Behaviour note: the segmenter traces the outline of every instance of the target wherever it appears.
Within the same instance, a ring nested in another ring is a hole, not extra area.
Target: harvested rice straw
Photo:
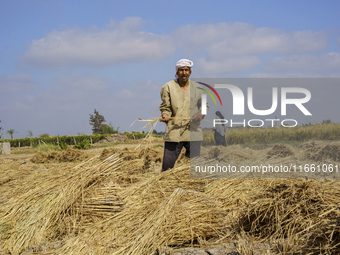
[[[109,173],[116,170],[121,165],[121,160],[114,154],[102,162],[97,155],[71,169],[64,169],[60,172],[54,173],[41,181],[40,185],[36,185],[31,189],[17,197],[13,198],[6,202],[9,209],[4,213],[0,219],[0,236],[9,238],[5,242],[5,247],[13,254],[19,254],[20,252],[47,240],[47,233],[63,234],[66,229],[59,229],[61,224],[67,217],[71,217],[71,221],[77,222],[79,217],[79,212],[69,215],[76,201],[81,198],[85,190],[91,187]]]
[[[147,120],[144,120],[140,118],[134,121],[130,126],[130,127],[137,121],[145,121],[150,122],[142,128],[140,129],[143,129],[151,125],[150,129],[147,135],[135,149],[136,151],[141,145],[141,144],[149,138],[149,144],[151,144],[151,135],[157,124],[161,119],[161,117],[157,118],[155,118]]]
[[[296,251],[300,246],[315,252],[322,246],[323,251],[335,248],[336,242],[339,242],[339,238],[331,245],[333,241],[330,237],[334,233],[337,216],[340,213],[339,202],[340,187],[338,182],[330,181],[323,182],[319,180],[289,179],[225,179],[211,184],[206,194],[212,198],[219,199],[224,205],[222,206],[230,211],[226,221],[232,226],[233,231],[237,234],[245,232],[249,235],[256,236],[263,241],[278,240],[287,240],[291,251]]]
[[[157,124],[162,118],[163,117],[157,117],[153,118],[145,120],[140,118],[134,121],[130,126],[130,127],[137,121],[141,121],[148,122],[145,126],[140,129],[142,129],[147,128],[145,127],[151,126],[149,131],[147,135],[142,141],[135,149],[135,150],[139,148],[143,142],[147,140],[148,138],[151,138],[151,135]],[[172,120],[185,121],[190,121],[193,119],[188,118],[171,117],[168,119]],[[213,121],[209,120],[202,119],[202,121],[207,121],[211,122]],[[151,140],[149,139],[149,143],[151,143]]]
[[[143,127],[140,129],[143,129],[149,126],[150,125],[154,125],[152,124],[157,123],[163,118],[161,117],[157,117],[153,118],[145,120],[140,118],[134,121],[130,126],[130,127],[137,121],[139,121],[150,122],[147,124]],[[187,118],[171,117],[170,116],[170,120],[188,121],[190,121],[193,119]],[[214,122],[212,120],[208,120],[202,119],[202,121]]]
[[[175,205],[173,212],[161,212],[166,208],[162,205],[162,201],[167,201],[176,188],[185,189],[186,194],[184,197],[188,198],[194,196],[202,200],[203,193],[196,191],[204,191],[206,184],[214,180],[200,179],[191,179],[189,172],[189,165],[186,164],[165,172],[161,175],[154,173],[154,175],[144,180],[135,183],[122,189],[120,188],[116,189],[116,184],[112,182],[112,188],[107,187],[107,193],[116,195],[124,205],[123,211],[104,221],[95,223],[82,234],[68,241],[63,249],[62,254],[87,254],[91,252],[95,254],[101,254],[105,252],[111,253],[119,249],[128,245],[134,238],[129,235],[143,226],[147,228],[153,227],[150,221],[154,222],[154,220],[147,221],[149,225],[144,225],[148,217],[155,217],[159,214],[169,213],[167,224],[161,224],[166,230],[162,230],[170,239],[166,239],[162,245],[166,243],[171,244],[181,244],[195,240],[204,236],[218,236],[219,230],[211,230],[219,227],[222,221],[217,222],[214,217],[221,214],[220,208],[216,205],[214,200],[203,198],[210,210],[198,202],[188,201],[187,202],[183,199]],[[150,245],[154,243],[158,236],[154,236],[147,241]],[[138,254],[152,254],[147,251]],[[174,217],[178,217],[177,220],[169,221]],[[176,226],[182,223],[185,227]],[[121,254],[131,254],[127,251]],[[209,215],[205,214],[205,211],[209,211]],[[174,238],[170,238],[172,232]],[[116,243],[120,243],[115,249]],[[211,215],[212,219],[207,220]],[[174,228],[174,232],[169,231]],[[152,235],[151,229],[149,234]],[[198,221],[202,223],[194,223]],[[73,245],[77,242],[77,246]],[[211,228],[209,226],[215,226]]]
[[[229,243],[237,238],[250,238],[246,240],[239,240],[239,249],[242,249],[242,241],[246,244],[252,241],[276,243],[279,250],[291,253],[298,251],[314,254],[318,251],[329,251],[339,255],[338,243],[340,243],[338,221],[340,213],[340,186],[338,181],[294,179],[204,179],[191,179],[189,175],[189,166],[185,165],[167,171],[160,175],[155,175],[149,178],[126,187],[115,193],[125,205],[122,211],[103,221],[95,223],[78,236],[67,241],[58,254],[150,254],[158,248],[175,245],[179,247],[188,246],[193,240],[202,246],[209,244],[205,242],[205,237],[214,238],[209,240],[216,244]]]
[[[156,201],[146,201],[142,203],[131,204],[123,211],[113,217],[101,222],[95,224],[77,237],[68,240],[64,247],[63,246],[58,254],[103,254],[107,253],[112,254],[152,254],[161,246],[167,245],[182,244],[188,242],[192,243],[196,240],[203,245],[206,243],[204,236],[217,237],[222,234],[222,220],[224,215],[219,203],[206,197],[203,193],[185,191],[180,188],[176,188],[169,196],[161,198]]]

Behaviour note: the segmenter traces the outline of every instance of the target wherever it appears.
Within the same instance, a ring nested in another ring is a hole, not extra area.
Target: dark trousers
[[[200,141],[193,141],[191,142],[165,142],[164,149],[164,153],[162,167],[162,172],[174,167],[176,161],[180,154],[183,147],[185,147],[186,151],[185,156],[189,158],[197,157],[200,156],[201,144],[203,143]]]

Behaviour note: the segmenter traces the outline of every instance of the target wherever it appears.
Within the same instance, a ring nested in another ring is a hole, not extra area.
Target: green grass
[[[39,152],[43,152],[52,150],[55,151],[59,151],[60,149],[61,148],[57,145],[49,144],[43,144],[45,145],[40,145],[34,148],[35,150]]]
[[[27,149],[23,149],[21,150],[11,151],[11,154],[18,155],[24,154],[33,153],[36,151],[32,149],[32,150]]]
[[[59,146],[50,144],[45,144],[47,145],[40,145],[32,147],[28,147],[14,148],[11,149],[11,154],[17,154],[17,155],[29,153],[42,152],[53,150],[54,151],[58,151],[60,150]]]
[[[118,142],[114,142],[112,143],[102,143],[94,144],[93,143],[92,148],[101,148],[112,147],[119,144],[129,144],[127,143]]]

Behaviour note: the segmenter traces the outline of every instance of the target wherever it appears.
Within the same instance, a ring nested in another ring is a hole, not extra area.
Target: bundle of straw
[[[290,245],[290,251],[297,251],[297,247],[305,252],[319,252],[321,247],[323,251],[338,251],[339,237],[339,230],[338,223],[340,212],[340,186],[338,181],[294,179],[276,179],[224,179],[209,185],[207,195],[218,200],[223,203],[223,208],[230,212],[224,224],[231,226],[235,236],[245,233],[250,236],[255,237],[262,242],[284,240]]]
[[[159,200],[157,204],[154,201],[131,205],[122,212],[107,220],[94,225],[76,238],[70,239],[62,249],[60,254],[103,254],[107,253],[114,254],[153,254],[160,246],[177,244],[190,243],[197,241],[204,246],[207,237],[217,237],[221,235],[221,230],[223,227],[219,219],[223,219],[223,212],[217,202],[209,199],[202,193],[189,192],[177,187],[169,197]]]
[[[38,185],[33,186],[24,193],[17,197],[13,198],[6,202],[8,210],[0,216],[0,234],[5,241],[6,248],[13,254],[17,254],[24,250],[48,239],[48,233],[53,233],[55,239],[60,235],[65,234],[66,230],[62,228],[64,222],[68,220],[73,222],[73,231],[76,231],[76,227],[77,221],[81,220],[81,211],[75,212],[71,212],[76,201],[83,196],[84,192],[111,172],[118,168],[120,164],[120,160],[117,156],[113,155],[104,161],[99,161],[99,156],[96,156],[80,164],[72,169],[63,169],[66,171],[57,172],[51,174]]]

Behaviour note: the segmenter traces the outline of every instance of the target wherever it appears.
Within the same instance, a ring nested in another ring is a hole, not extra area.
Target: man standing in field
[[[164,148],[164,154],[162,166],[162,172],[174,167],[174,165],[183,147],[185,147],[186,151],[185,156],[189,158],[192,157],[196,157],[200,155],[201,146],[203,138],[200,122],[204,117],[201,113],[201,96],[204,92],[198,88],[200,85],[189,80],[192,70],[193,62],[187,59],[180,59],[176,65],[176,78],[163,86],[161,90],[161,96],[162,102],[159,108],[162,114],[161,117],[161,121],[167,124],[164,136],[165,143]]]

